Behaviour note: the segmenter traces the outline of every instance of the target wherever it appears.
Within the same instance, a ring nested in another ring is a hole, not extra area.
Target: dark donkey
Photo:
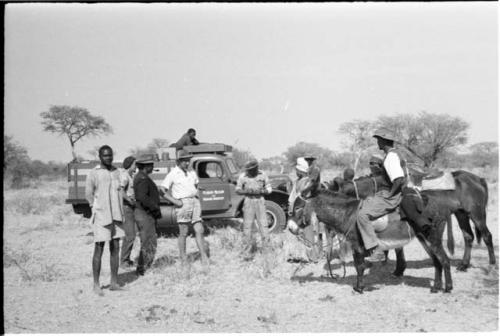
[[[319,190],[313,194],[314,196],[308,199],[298,197],[293,206],[293,213],[288,222],[288,229],[294,234],[298,234],[300,230],[311,224],[314,219],[323,222],[328,229],[338,234],[342,234],[351,245],[353,252],[354,265],[357,272],[357,281],[354,287],[355,291],[362,293],[364,288],[363,275],[367,267],[364,260],[366,253],[357,225],[357,212],[361,200],[342,194],[326,190]],[[430,291],[434,293],[442,289],[442,273],[444,268],[445,284],[444,292],[450,292],[453,288],[449,260],[442,245],[442,236],[444,229],[444,221],[440,219],[433,222],[433,227],[429,236],[417,235],[418,239],[431,258],[435,268],[435,279]],[[412,228],[405,222],[401,221],[397,224],[390,224],[385,230],[377,234],[380,242],[386,244],[390,244],[392,248],[401,247],[409,243],[416,236]],[[395,274],[403,274],[406,264],[403,253],[397,254],[397,258]],[[415,199],[415,207],[422,206],[422,198],[409,196]]]
[[[483,239],[488,250],[490,264],[494,265],[496,262],[491,234],[486,224],[486,209],[488,201],[488,187],[485,179],[481,178],[476,175],[466,171],[461,170],[452,172],[456,187],[455,190],[425,190],[420,193],[425,205],[431,202],[438,204],[442,207],[441,211],[449,214],[444,216],[447,223],[448,241],[448,249],[453,254],[454,250],[454,246],[451,222],[451,214],[454,214],[457,219],[460,228],[463,234],[465,242],[464,254],[461,263],[457,266],[457,270],[466,271],[470,264],[471,252],[474,235],[471,228],[470,219],[474,223],[474,227],[478,244]],[[374,194],[380,188],[388,187],[387,182],[382,174],[371,177],[360,177],[353,182],[340,179],[335,179],[330,187],[348,195],[363,199]],[[420,184],[423,176],[416,176],[415,184]]]

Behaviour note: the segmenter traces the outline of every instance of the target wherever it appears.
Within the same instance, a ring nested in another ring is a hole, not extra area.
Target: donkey
[[[363,274],[367,266],[364,260],[367,252],[363,244],[362,239],[356,224],[357,220],[357,212],[361,201],[343,194],[326,190],[317,190],[309,200],[299,196],[294,202],[292,214],[288,221],[287,227],[293,234],[297,234],[315,220],[323,222],[331,231],[345,236],[352,246],[354,263],[357,273],[357,281],[353,288],[356,292],[363,293],[364,287]],[[432,260],[435,268],[435,277],[431,292],[435,293],[443,289],[442,274],[444,269],[445,286],[444,291],[449,294],[453,287],[449,260],[442,245],[442,237],[444,229],[444,222],[442,218],[437,218],[440,207],[436,207],[437,211],[435,214],[436,220],[432,222],[433,226],[428,236],[416,235],[411,226],[407,222],[401,221],[396,225],[392,220],[387,227],[377,233],[380,243],[391,248],[401,247],[407,244],[416,236]],[[423,207],[423,201],[417,194],[413,194],[413,188],[404,188],[405,196],[415,200],[406,203],[406,211],[411,212],[410,207]],[[397,255],[396,269],[393,273],[402,275],[406,266],[402,250]]]
[[[456,268],[460,271],[466,271],[470,266],[471,250],[474,237],[470,224],[471,219],[474,225],[478,244],[482,238],[487,246],[489,257],[489,263],[494,266],[496,262],[491,234],[486,224],[486,209],[488,201],[488,187],[485,179],[481,178],[476,175],[466,171],[460,170],[452,172],[456,186],[455,190],[425,190],[420,193],[425,206],[429,202],[439,203],[443,208],[441,211],[450,213],[448,216],[444,216],[447,223],[448,243],[448,249],[453,255],[454,251],[454,243],[451,222],[451,213],[456,217],[460,228],[463,234],[465,242],[464,254],[462,260]],[[341,179],[335,179],[329,187],[333,190],[337,190],[348,195],[363,199],[374,194],[379,189],[388,187],[387,181],[382,174],[369,177],[361,177],[353,181],[345,181]],[[416,185],[421,183],[422,176],[414,175]]]

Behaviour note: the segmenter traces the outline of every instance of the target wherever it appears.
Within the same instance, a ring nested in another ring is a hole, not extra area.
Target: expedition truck
[[[242,172],[233,160],[232,147],[224,144],[203,144],[183,147],[193,156],[189,165],[197,174],[199,178],[199,198],[201,203],[202,217],[207,225],[211,225],[209,219],[225,219],[242,218],[243,196],[236,194],[235,189],[238,176]],[[269,177],[273,190],[271,194],[265,196],[268,227],[271,232],[279,232],[285,228],[289,192],[292,184],[289,176],[283,174],[275,175],[270,174]],[[91,169],[98,165],[100,161],[85,161],[87,162],[69,163],[67,167],[68,187],[68,197],[65,202],[72,205],[75,213],[81,214],[88,219],[91,215],[91,209],[85,197],[85,180]],[[176,166],[175,153],[175,148],[168,148],[166,152],[155,155],[154,169],[150,177],[159,186],[169,171]],[[161,196],[160,205],[162,216],[157,225],[157,231],[161,233],[164,229],[177,225],[174,210],[174,206]],[[117,167],[121,167],[121,163],[113,163]]]

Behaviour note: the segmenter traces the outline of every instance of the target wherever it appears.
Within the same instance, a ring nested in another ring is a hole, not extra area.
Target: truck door
[[[227,177],[225,176],[223,167],[221,161],[200,160],[195,163],[195,167],[199,180],[199,193],[202,210],[204,212],[225,212],[230,208],[231,202],[230,186]]]

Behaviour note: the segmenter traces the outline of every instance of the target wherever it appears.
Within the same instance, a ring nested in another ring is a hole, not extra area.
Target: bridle
[[[308,248],[320,247],[323,249],[331,249],[333,246],[333,242],[326,245],[322,245],[320,246],[318,242],[311,241],[302,235],[300,234],[295,234],[296,238]],[[327,263],[330,277],[335,280],[340,276],[336,274],[334,276],[331,266],[331,254],[327,252]],[[305,216],[301,213],[301,225],[298,227],[306,227],[310,225],[305,222]],[[306,204],[310,202],[310,198],[305,198],[299,193],[297,197],[302,200]],[[343,271],[343,279],[346,275],[346,268],[345,261],[342,261]],[[347,234],[351,231],[352,227],[351,226],[342,240],[339,239],[339,244],[344,242]],[[304,206],[296,210],[294,208],[293,212],[296,213],[296,211],[302,210],[306,207]],[[299,270],[297,269],[294,273],[295,273]]]

